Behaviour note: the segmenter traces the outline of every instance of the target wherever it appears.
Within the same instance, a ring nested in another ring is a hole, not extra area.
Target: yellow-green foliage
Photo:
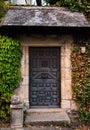
[[[8,5],[6,4],[5,4],[4,0],[0,0],[0,22],[3,16],[4,18],[4,16],[8,9]]]
[[[75,11],[82,12],[86,15],[89,21],[90,21],[90,0],[44,0],[51,5],[63,7],[65,7],[71,10],[71,11]]]
[[[20,83],[21,79],[20,67],[21,63],[21,57],[22,55],[20,42],[17,40],[10,38],[6,36],[0,36],[0,119],[4,121],[9,121],[10,113],[10,101],[11,97],[13,94],[14,89],[18,87]]]
[[[72,60],[72,78],[73,84],[72,82],[73,92],[73,99],[79,104],[80,120],[83,122],[90,122],[90,40],[86,41],[78,41],[76,45],[75,43],[73,46],[72,58],[71,56]],[[80,51],[80,47],[83,46],[87,47],[86,48],[86,51],[83,55]]]

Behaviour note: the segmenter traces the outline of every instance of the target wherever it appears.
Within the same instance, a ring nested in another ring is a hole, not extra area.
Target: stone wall
[[[21,97],[29,108],[29,47],[60,47],[61,49],[61,55],[60,53],[61,61],[61,69],[60,67],[61,73],[61,80],[60,78],[61,84],[61,108],[64,109],[76,109],[76,106],[73,100],[72,99],[72,94],[71,79],[72,81],[71,74],[71,55],[73,39],[72,36],[68,35],[59,36],[55,35],[51,35],[43,36],[39,35],[37,36],[33,35],[29,37],[25,36],[20,37],[23,48],[23,54],[21,70],[23,78],[23,80],[19,88],[15,90],[15,93]]]

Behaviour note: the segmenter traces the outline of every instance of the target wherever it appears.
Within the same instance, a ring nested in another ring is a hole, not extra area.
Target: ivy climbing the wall
[[[21,75],[20,70],[21,62],[22,52],[21,45],[19,41],[8,37],[6,36],[0,36],[0,119],[3,121],[9,121],[10,117],[10,101],[12,94],[13,96],[14,89],[18,87],[20,83],[21,79]]]
[[[80,40],[82,41],[79,41],[73,45],[72,60],[72,75],[73,85],[72,83],[73,91],[73,96],[74,100],[78,103],[79,107],[80,121],[84,123],[90,123],[90,40],[84,41],[85,40]],[[80,48],[81,46],[85,46],[86,47],[86,51],[85,53],[81,53]]]

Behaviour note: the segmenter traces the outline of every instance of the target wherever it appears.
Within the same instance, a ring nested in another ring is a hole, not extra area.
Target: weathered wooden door
[[[29,49],[29,55],[30,69],[29,74],[30,72],[30,103],[30,107],[35,108],[47,108],[60,107],[60,68],[60,48],[54,48],[56,47],[50,48],[52,47],[46,48],[48,47],[44,48],[40,47],[34,48],[34,47]]]

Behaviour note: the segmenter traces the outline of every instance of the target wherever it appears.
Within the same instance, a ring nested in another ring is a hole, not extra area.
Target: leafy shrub
[[[63,7],[69,8],[71,11],[76,11],[83,12],[87,17],[90,22],[90,1],[88,0],[47,0],[45,1],[51,5]]]
[[[0,109],[1,107],[0,112],[0,118],[2,121],[6,121],[6,122],[10,120],[10,101],[12,94],[11,93],[7,93],[7,92],[3,94],[0,96]]]
[[[73,99],[79,104],[79,108],[80,120],[81,121],[85,123],[89,122],[90,124],[90,40],[86,41],[87,42],[83,41],[77,43],[79,44],[74,45],[74,48],[72,54],[72,77],[73,85],[72,83],[73,91]],[[80,46],[84,46],[82,45],[86,46],[86,50],[85,54],[81,54],[80,51]]]
[[[0,22],[1,20],[1,19],[5,14],[8,9],[8,4],[5,4],[4,0],[0,0]]]
[[[87,110],[80,109],[79,113],[80,115],[80,121],[86,123],[90,123],[90,112],[86,111]]]
[[[21,60],[22,53],[21,50],[21,46],[19,42],[19,41],[12,39],[6,36],[0,36],[0,119],[5,120],[3,121],[7,121],[9,120],[10,112],[10,101],[11,97],[13,94],[14,89],[18,87],[20,83],[21,79],[21,75],[20,70],[21,62],[20,64]]]

